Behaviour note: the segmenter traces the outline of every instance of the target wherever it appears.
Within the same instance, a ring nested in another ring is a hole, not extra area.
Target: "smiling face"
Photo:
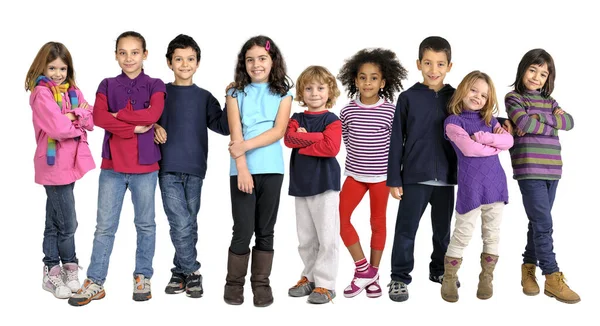
[[[364,63],[359,68],[355,82],[360,95],[360,101],[364,104],[369,105],[377,103],[379,100],[379,90],[385,86],[385,81],[382,77],[381,70],[378,65],[371,63]]]
[[[68,67],[59,57],[53,61],[47,64],[43,74],[48,78],[58,85],[62,84],[67,79]]]
[[[522,81],[527,90],[532,91],[540,90],[545,84],[549,75],[549,72],[547,63],[543,63],[542,65],[537,65],[533,64],[528,67],[523,76],[523,80]]]
[[[147,51],[144,51],[142,43],[138,38],[130,36],[121,38],[118,42],[116,53],[116,59],[124,73],[130,78],[132,79],[136,77],[141,73],[143,66],[143,62],[147,57]]]
[[[264,47],[256,45],[246,51],[245,57],[245,61],[246,71],[250,77],[251,81],[254,83],[265,83],[269,81],[269,77],[271,70],[273,62],[271,57]]]
[[[329,88],[327,84],[324,84],[314,80],[313,81],[305,85],[303,91],[303,101],[309,110],[314,112],[319,111],[326,110],[326,105],[329,98]]]
[[[422,59],[417,61],[418,70],[420,70],[424,79],[423,84],[427,85],[431,89],[437,92],[439,90],[444,86],[444,79],[447,73],[451,70],[452,64],[448,62],[446,53],[442,51],[438,52],[431,50],[425,50]]]
[[[473,85],[470,88],[467,94],[463,99],[463,108],[467,110],[478,111],[482,109],[485,105],[489,96],[489,85],[482,79],[477,79]]]
[[[199,63],[197,60],[197,52],[190,47],[182,48],[184,49],[179,48],[175,49],[173,53],[171,63],[168,62],[169,68],[174,71],[175,79],[175,85],[187,86],[192,85],[192,79],[198,67]]]

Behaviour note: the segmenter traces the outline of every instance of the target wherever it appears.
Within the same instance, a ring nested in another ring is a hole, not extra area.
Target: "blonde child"
[[[349,298],[357,295],[367,288],[367,297],[379,297],[382,293],[379,283],[379,275],[378,270],[386,239],[386,213],[388,198],[387,177],[388,153],[395,107],[392,103],[394,94],[402,89],[401,80],[406,79],[407,71],[400,63],[394,52],[386,49],[377,48],[361,50],[348,60],[341,69],[338,78],[347,89],[349,97],[357,96],[341,110],[342,134],[347,153],[345,164],[345,179],[340,195],[340,234],[355,263],[354,276],[350,284],[344,291],[344,296]],[[370,259],[367,261],[359,240],[359,236],[350,221],[352,214],[368,190],[370,199],[371,247]]]
[[[266,307],[274,302],[269,278],[273,261],[273,240],[284,170],[283,153],[280,140],[285,134],[291,110],[292,95],[289,91],[293,84],[287,75],[285,61],[278,47],[269,37],[260,35],[253,37],[246,41],[238,55],[233,85],[228,88],[226,103],[231,139],[229,150],[231,155],[230,172],[230,185],[232,213],[234,223],[231,244],[229,248],[226,282],[224,293],[225,302],[236,306],[244,302],[243,291],[250,253],[252,251],[251,276],[250,280],[254,296],[253,301],[256,307]],[[249,247],[253,234],[255,238],[255,244],[251,251]]]
[[[31,92],[30,103],[37,146],[34,158],[35,182],[44,186],[47,195],[46,206],[46,217],[43,244],[44,261],[43,289],[52,293],[56,298],[69,298],[80,286],[78,275],[79,268],[75,248],[74,235],[78,225],[76,215],[73,190],[76,181],[83,177],[88,172],[96,167],[87,142],[87,131],[92,131],[94,126],[92,115],[93,107],[88,104],[75,82],[75,72],[71,56],[67,48],[60,42],[48,42],[39,50],[28,71],[25,82],[25,89]]]
[[[338,270],[339,250],[339,209],[340,167],[335,157],[340,149],[342,134],[342,125],[337,116],[328,110],[334,106],[337,98],[340,94],[335,78],[326,68],[319,66],[310,66],[301,73],[296,84],[296,100],[308,110],[300,113],[294,113],[289,121],[284,140],[286,146],[293,149],[290,160],[290,177],[289,196],[295,196],[296,221],[299,244],[298,250],[304,265],[300,281],[287,292],[292,297],[309,296],[307,301],[314,304],[327,303],[336,297],[335,285]]]
[[[445,119],[445,133],[455,149],[458,159],[458,184],[455,227],[445,257],[445,270],[440,294],[445,301],[454,302],[458,301],[457,272],[461,265],[464,250],[471,239],[477,218],[481,215],[482,227],[483,251],[480,256],[481,271],[477,293],[479,299],[489,299],[493,293],[492,281],[494,269],[498,260],[498,249],[500,228],[503,208],[508,201],[508,193],[506,176],[498,158],[499,153],[510,148],[513,144],[513,137],[504,130],[493,116],[498,111],[498,107],[495,89],[491,79],[488,75],[479,71],[473,71],[466,76],[458,86],[449,105],[450,116]]]

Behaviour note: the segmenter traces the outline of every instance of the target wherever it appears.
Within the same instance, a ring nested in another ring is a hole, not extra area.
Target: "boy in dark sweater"
[[[160,164],[159,181],[164,209],[169,221],[171,238],[175,249],[171,279],[164,292],[171,294],[186,292],[187,296],[198,298],[203,295],[202,277],[199,271],[201,265],[197,260],[196,244],[198,239],[197,217],[200,207],[201,190],[207,167],[208,141],[207,128],[222,135],[229,135],[226,110],[222,110],[218,101],[211,93],[193,84],[192,78],[198,67],[201,53],[199,46],[191,37],[181,34],[169,43],[166,56],[168,65],[174,71],[175,81],[166,85],[167,98],[162,116],[155,126],[155,142],[160,144],[162,157]]]
[[[389,152],[387,184],[393,197],[400,200],[393,243],[391,281],[389,285],[389,296],[391,300],[399,302],[408,300],[407,286],[412,280],[410,273],[414,266],[414,242],[420,219],[429,203],[431,207],[431,215],[433,234],[433,252],[431,256],[429,280],[441,283],[444,272],[444,258],[450,239],[450,223],[454,208],[454,186],[457,182],[457,162],[456,155],[449,141],[445,140],[443,126],[445,118],[449,115],[447,106],[455,90],[452,86],[444,84],[445,74],[451,70],[451,48],[449,43],[441,37],[433,36],[424,39],[420,45],[417,66],[425,80],[421,83],[417,83],[407,90],[401,93],[398,99],[394,119]]]

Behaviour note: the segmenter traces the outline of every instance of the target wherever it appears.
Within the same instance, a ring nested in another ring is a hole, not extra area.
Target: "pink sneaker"
[[[378,274],[376,280],[367,286],[366,291],[367,297],[372,298],[376,298],[381,296],[382,294],[382,290],[379,284],[379,276]]]
[[[369,268],[367,272],[359,274],[355,272],[354,277],[349,286],[344,289],[344,295],[346,298],[350,298],[354,297],[359,294],[373,282],[378,279],[378,274],[373,268]]]

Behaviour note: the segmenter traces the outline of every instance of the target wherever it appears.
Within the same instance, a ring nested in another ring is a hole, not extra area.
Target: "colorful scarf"
[[[53,94],[54,98],[59,108],[62,112],[62,97],[61,93],[67,92],[70,99],[71,105],[71,110],[72,110],[78,107],[78,100],[76,92],[74,87],[69,87],[69,83],[64,83],[60,85],[56,85],[56,83],[47,77],[42,75],[36,79],[36,85],[44,86],[49,87]],[[47,159],[47,165],[55,165],[56,149],[56,141],[48,136]]]

